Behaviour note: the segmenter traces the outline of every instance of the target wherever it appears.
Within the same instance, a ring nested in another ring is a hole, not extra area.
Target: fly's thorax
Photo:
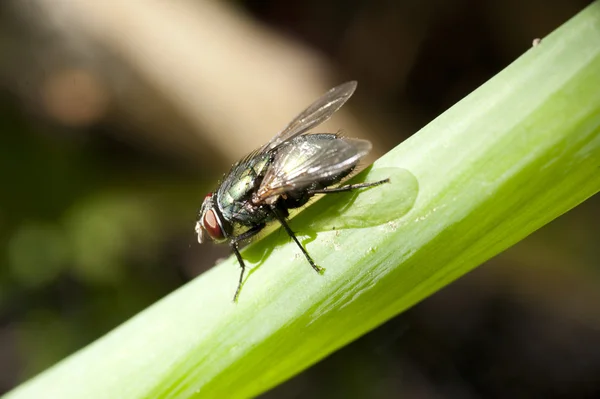
[[[234,165],[221,184],[218,190],[218,204],[222,209],[233,202],[242,201],[250,197],[252,192],[259,186],[269,165],[272,160],[271,154],[262,154],[254,156],[251,155]]]
[[[253,226],[261,223],[270,215],[268,209],[264,206],[258,206],[252,203],[251,199],[253,194],[259,187],[264,177],[265,172],[272,161],[272,156],[269,152],[255,156],[251,156],[237,163],[232,169],[219,188],[215,202],[222,216],[223,221],[230,225],[233,236],[237,235],[241,230],[245,230],[249,226]]]
[[[235,236],[240,230],[260,224],[264,223],[271,218],[270,208],[266,204],[258,205],[253,204],[251,200],[246,199],[239,201],[229,202],[225,204],[222,204],[220,209],[223,216],[223,220],[227,222],[231,227],[232,233]]]
[[[223,192],[219,199],[219,205],[225,207],[231,204],[236,202],[243,201],[247,198],[249,192],[253,191],[258,184],[257,177],[252,174],[250,170],[248,170],[242,175],[237,178],[236,181],[232,182],[230,187],[227,191]]]

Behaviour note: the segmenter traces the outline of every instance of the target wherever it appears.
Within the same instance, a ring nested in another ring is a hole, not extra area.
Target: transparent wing
[[[271,140],[260,149],[260,152],[268,151],[273,149],[292,138],[304,133],[329,119],[335,112],[341,108],[344,104],[353,94],[357,86],[357,81],[349,81],[331,89],[302,112]]]
[[[357,164],[359,160],[371,150],[371,143],[365,140],[344,138],[328,139],[319,139],[317,135],[310,135],[311,139],[298,143],[294,143],[279,149],[278,153],[255,195],[254,201],[261,202],[290,190],[306,188],[315,181],[323,180],[341,173]]]

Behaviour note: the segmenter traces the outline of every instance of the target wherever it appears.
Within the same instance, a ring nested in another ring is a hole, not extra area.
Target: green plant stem
[[[238,305],[232,303],[239,267],[232,257],[85,348],[5,396],[10,399],[51,398],[241,398],[259,394],[304,369],[335,350],[371,330],[538,229],[600,190],[600,3],[596,2],[541,42],[484,85],[376,163],[371,173],[384,169],[402,168],[412,175],[419,186],[404,186],[406,181],[392,182],[390,192],[401,203],[404,195],[414,195],[415,202],[401,212],[390,207],[389,222],[369,226],[369,210],[364,211],[365,226],[346,228],[343,222],[344,211],[334,196],[326,197],[298,215],[293,222],[297,232],[309,227],[316,216],[338,205],[342,229],[315,233],[316,238],[304,243],[314,259],[328,270],[322,277],[313,272],[293,244],[275,232],[242,253],[249,255],[274,247],[259,267],[254,267],[243,287]],[[358,195],[357,200],[375,193],[376,188]]]

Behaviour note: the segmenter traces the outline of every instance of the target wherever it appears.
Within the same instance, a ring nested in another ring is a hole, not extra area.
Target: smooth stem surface
[[[237,398],[253,396],[281,382],[382,323],[518,241],[600,190],[600,4],[596,2],[518,59],[515,63],[377,162],[368,176],[354,180],[374,180],[378,174],[391,174],[393,183],[358,194],[347,208],[340,197],[330,195],[298,215],[291,226],[302,236],[304,229],[312,237],[302,240],[315,260],[327,269],[323,277],[314,272],[285,235],[275,232],[243,252],[252,267],[236,306],[231,300],[238,278],[238,265],[232,257],[74,355],[8,394],[10,399],[51,398]],[[339,214],[336,219],[326,220],[330,214]]]

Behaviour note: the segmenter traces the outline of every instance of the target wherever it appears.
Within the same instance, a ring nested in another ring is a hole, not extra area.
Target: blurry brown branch
[[[149,0],[142,2],[114,2],[71,0],[37,0],[44,15],[65,35],[84,38],[114,55],[131,68],[133,72],[169,103],[200,137],[196,137],[183,129],[165,131],[169,124],[156,118],[166,116],[159,112],[154,115],[146,111],[158,108],[149,103],[156,101],[146,96],[125,95],[121,99],[120,107],[143,117],[149,130],[154,130],[156,143],[175,144],[178,150],[196,156],[201,153],[214,155],[214,150],[229,160],[235,159],[271,137],[301,110],[339,80],[331,78],[332,68],[320,56],[290,39],[282,37],[248,18],[238,10],[225,3],[208,1],[166,1]],[[362,129],[342,110],[329,131],[342,127],[354,136],[364,136]],[[161,126],[160,132],[151,128]]]

